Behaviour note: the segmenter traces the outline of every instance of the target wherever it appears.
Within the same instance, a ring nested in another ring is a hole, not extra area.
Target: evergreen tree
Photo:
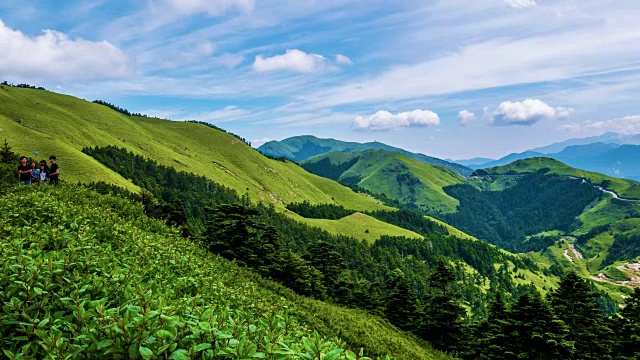
[[[0,149],[0,163],[9,164],[16,164],[18,160],[18,156],[17,154],[13,152],[6,139],[5,138],[3,146]]]
[[[568,330],[562,321],[557,319],[553,314],[547,303],[542,300],[539,294],[531,294],[527,293],[521,296],[509,312],[508,322],[505,328],[505,343],[504,359],[570,359],[574,351],[572,343],[566,340]]]
[[[574,342],[576,359],[605,359],[609,357],[612,349],[611,339],[612,335],[611,331],[606,325],[599,305],[596,301],[599,294],[592,292],[588,283],[572,270],[562,279],[557,290],[550,295],[550,301],[555,315],[569,327],[569,334],[567,339]]]
[[[441,350],[450,351],[460,349],[464,331],[463,326],[463,322],[466,312],[464,308],[459,304],[459,299],[449,289],[455,280],[455,276],[443,260],[439,260],[434,273],[429,280],[430,287],[434,288],[436,293],[428,298],[424,311],[424,317],[421,331],[423,338],[431,342],[434,347]]]
[[[488,320],[480,325],[474,335],[478,340],[476,349],[472,349],[471,353],[474,359],[478,358],[483,359],[505,359],[505,355],[508,346],[506,333],[509,323],[508,319],[509,315],[501,293],[499,291],[495,293],[494,299],[490,305]]]
[[[624,308],[621,309],[620,313],[621,317],[617,322],[618,344],[616,354],[616,358],[627,359],[640,359],[640,289],[635,288],[631,295],[626,299]]]
[[[385,314],[388,320],[402,330],[411,331],[416,328],[416,322],[418,315],[417,299],[408,282],[403,273],[399,270],[393,270],[391,279],[387,283],[388,295],[386,301],[386,307]]]

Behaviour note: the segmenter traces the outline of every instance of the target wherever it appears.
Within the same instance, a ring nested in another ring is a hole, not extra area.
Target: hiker
[[[20,185],[31,185],[31,172],[32,172],[31,168],[27,163],[27,157],[23,156],[20,159],[20,165],[18,166],[19,182]]]
[[[47,165],[45,160],[41,160],[40,163],[40,168],[39,179],[38,177],[39,184],[45,184],[47,176],[49,172],[49,169]]]
[[[32,169],[31,176],[32,184],[37,184],[39,183],[40,175],[40,169],[37,165],[35,161],[32,161],[31,164],[31,171]]]
[[[53,155],[49,157],[49,161],[51,165],[49,169],[49,180],[50,185],[57,185],[59,181],[59,173],[60,173],[58,164],[55,162],[57,161],[56,156]]]

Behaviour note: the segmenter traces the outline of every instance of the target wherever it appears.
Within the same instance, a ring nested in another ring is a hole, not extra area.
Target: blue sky
[[[255,143],[305,134],[355,141],[378,141],[443,158],[496,157],[574,137],[590,136],[612,131],[628,134],[640,133],[640,5],[637,0],[598,1],[586,0],[462,0],[431,1],[221,0],[69,1],[3,0],[0,6],[0,79],[12,82],[26,82],[90,100],[103,99],[133,111],[176,120],[194,119],[211,122],[240,135]]]

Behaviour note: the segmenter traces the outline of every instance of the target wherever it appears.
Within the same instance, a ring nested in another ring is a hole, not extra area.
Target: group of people
[[[47,183],[54,185],[58,184],[60,172],[56,157],[56,156],[49,156],[50,167],[45,160],[41,160],[38,167],[35,161],[33,161],[29,164],[28,158],[23,155],[20,159],[20,164],[18,167],[19,183],[22,185],[43,184]]]

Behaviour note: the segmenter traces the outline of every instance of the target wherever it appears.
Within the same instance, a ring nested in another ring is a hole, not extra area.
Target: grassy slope
[[[341,178],[359,177],[361,180],[358,185],[375,193],[383,193],[392,198],[405,202],[412,202],[421,207],[428,206],[444,212],[454,212],[459,202],[443,192],[442,187],[464,182],[464,178],[450,169],[426,164],[408,157],[399,153],[394,153],[381,150],[372,150],[361,152],[333,152],[313,157],[304,162],[311,163],[327,158],[334,164],[340,164],[358,158],[357,162],[349,169],[342,174]],[[404,176],[409,176],[419,179],[422,184],[416,185],[408,185],[398,178]]]
[[[289,216],[301,222],[311,226],[318,227],[332,234],[339,234],[365,240],[372,243],[384,235],[421,239],[423,237],[416,233],[391,224],[386,223],[365,214],[359,213],[355,213],[338,220],[314,219],[305,218],[292,212],[288,212]]]
[[[440,220],[430,216],[426,216],[428,219],[446,227],[448,231],[449,235],[463,239],[473,240],[475,241],[478,239],[474,237]]]
[[[88,182],[101,180],[136,190],[133,184],[81,152],[82,147],[114,145],[151,158],[162,164],[181,170],[203,175],[236,190],[240,194],[248,193],[253,200],[274,203],[283,211],[282,203],[306,201],[313,203],[336,203],[355,210],[390,209],[373,198],[357,193],[333,181],[309,173],[293,163],[276,161],[267,158],[231,135],[199,124],[169,121],[151,118],[127,117],[99,104],[95,104],[76,98],[51,92],[3,86],[0,90],[0,120],[1,136],[9,141],[15,151],[24,154],[40,153],[39,159],[55,153],[58,157],[61,169],[61,178],[69,182]],[[398,234],[395,227],[390,227],[382,232],[392,235]]]
[[[577,169],[569,166],[559,161],[549,158],[532,158],[523,160],[516,161],[507,165],[484,169],[488,174],[504,174],[510,171],[514,171],[518,173],[526,173],[535,172],[541,169],[546,168],[550,169],[550,174],[579,177],[588,179],[595,184],[600,184],[604,181],[609,181],[610,185],[606,188],[615,192],[622,197],[629,198],[640,199],[640,183],[635,181],[613,177],[598,173]]]
[[[193,322],[193,315],[220,331],[261,344],[269,332],[282,332],[279,339],[294,347],[316,330],[325,338],[342,338],[355,352],[363,346],[368,354],[377,355],[389,353],[396,359],[444,359],[448,357],[432,350],[423,342],[394,328],[385,321],[360,311],[346,309],[302,297],[208,252],[198,245],[184,239],[160,222],[146,218],[141,207],[123,199],[98,194],[83,188],[64,185],[58,188],[22,188],[0,198],[0,255],[9,260],[3,270],[10,275],[0,279],[0,287],[5,289],[16,309],[0,311],[0,332],[6,334],[24,331],[9,321],[17,317],[23,323],[35,323],[45,338],[58,334],[61,329],[76,336],[67,336],[65,343],[83,344],[100,331],[113,327],[126,311],[126,329],[134,339],[138,331],[149,333],[141,338],[166,336],[155,332],[169,326],[176,329],[187,349],[190,341],[198,344],[203,335],[195,335],[193,340],[187,340],[193,331],[202,333],[204,323]],[[86,348],[80,352],[89,358],[115,358],[118,351],[107,356],[104,351],[117,351],[117,345],[125,339],[118,332],[106,331],[94,342],[111,340],[102,351]],[[151,310],[160,310],[163,316],[175,316],[188,321],[187,325],[154,325]],[[50,316],[48,308],[53,312],[60,310],[74,326],[61,326],[39,321]],[[0,340],[3,350],[18,351],[30,338],[19,339],[13,335]],[[93,310],[95,299],[101,299],[109,310],[106,315],[97,316]],[[146,322],[131,319],[133,308],[143,312]],[[27,291],[13,291],[17,280],[23,281]],[[77,321],[74,315],[77,307],[82,307],[83,321]],[[271,329],[268,324],[271,320],[288,324]],[[157,350],[160,358],[168,357],[171,351]],[[145,346],[155,349],[160,346],[148,340]],[[213,318],[199,316],[208,310],[213,312]],[[47,293],[48,297],[34,296],[38,290]],[[33,346],[39,348],[40,344],[34,340]]]

